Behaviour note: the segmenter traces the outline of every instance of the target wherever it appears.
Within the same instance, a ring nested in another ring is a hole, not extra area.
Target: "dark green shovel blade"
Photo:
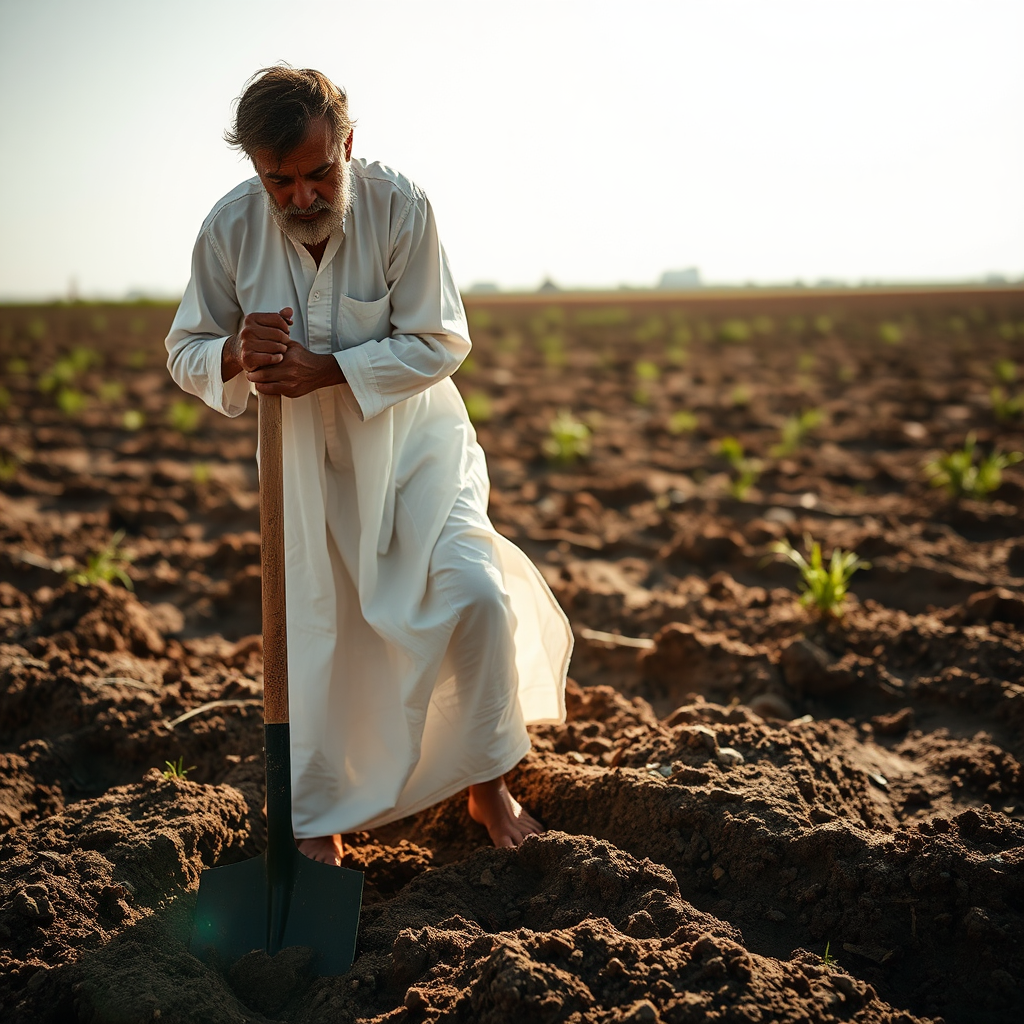
[[[282,723],[265,725],[268,845],[263,855],[244,862],[210,869],[202,872],[189,946],[193,956],[224,968],[249,952],[261,949],[272,955],[289,946],[309,947],[317,954],[311,967],[317,975],[332,976],[347,972],[354,958],[364,876],[361,872],[313,861],[298,851],[292,835],[289,725]]]
[[[313,861],[293,848],[289,864],[281,865],[286,880],[279,887],[271,884],[266,854],[238,864],[223,866],[202,872],[189,950],[201,960],[228,965],[253,950],[264,949],[271,955],[288,946],[311,947],[318,955],[312,966],[315,973],[328,977],[344,973],[353,963],[362,893],[363,873]]]

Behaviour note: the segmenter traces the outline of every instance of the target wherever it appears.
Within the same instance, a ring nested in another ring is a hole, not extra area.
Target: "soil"
[[[1024,466],[1009,465],[989,494],[955,498],[930,484],[926,464],[975,436],[979,453],[1024,451],[1024,403],[1014,374],[1024,332],[1024,294],[1008,288],[988,292],[497,298],[470,305],[476,348],[458,377],[492,469],[492,520],[537,561],[577,634],[564,726],[533,727],[534,747],[508,783],[549,831],[514,850],[493,850],[459,797],[384,829],[346,837],[350,864],[366,874],[357,960],[343,978],[315,978],[309,949],[250,954],[219,972],[191,957],[186,946],[202,870],[256,856],[263,848],[262,657],[254,412],[223,419],[176,391],[164,368],[161,341],[172,311],[159,305],[0,308],[0,980],[0,1020],[52,1022],[540,1021],[575,1024],[792,1021],[996,1023],[1024,1020],[1024,525]],[[803,550],[805,536],[864,558],[839,617],[800,604],[797,570],[772,553],[782,539]],[[589,428],[589,450],[554,454],[552,423],[563,409]],[[803,434],[787,446],[784,432],[806,411]],[[729,436],[742,447],[741,465],[717,444]]]

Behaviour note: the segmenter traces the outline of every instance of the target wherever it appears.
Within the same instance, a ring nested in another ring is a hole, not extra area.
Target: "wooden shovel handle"
[[[285,573],[284,515],[281,396],[259,394],[259,450],[262,593],[262,622],[264,657],[264,724],[289,723]]]

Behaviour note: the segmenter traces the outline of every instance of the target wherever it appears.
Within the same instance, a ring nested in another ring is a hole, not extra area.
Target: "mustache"
[[[332,210],[333,206],[321,197],[318,196],[308,208],[301,208],[294,204],[281,208],[281,212],[287,216],[296,215],[307,215],[324,211]]]

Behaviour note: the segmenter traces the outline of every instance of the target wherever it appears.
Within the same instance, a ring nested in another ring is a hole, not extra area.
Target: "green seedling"
[[[718,340],[725,343],[732,343],[737,344],[749,341],[752,333],[750,326],[743,319],[729,319],[719,326],[717,334]]]
[[[690,345],[693,340],[693,331],[686,323],[675,326],[672,332],[672,343],[674,346],[683,347]]]
[[[1005,423],[1020,417],[1024,410],[1024,390],[1011,396],[1004,387],[997,385],[991,389],[990,396],[994,415],[999,422]]]
[[[538,345],[546,365],[553,368],[559,368],[565,365],[566,361],[564,342],[563,336],[555,331],[544,335],[538,339]]]
[[[208,464],[204,462],[197,462],[192,465],[191,474],[193,483],[198,486],[203,486],[209,483],[211,476],[210,468]]]
[[[0,411],[6,410],[10,404],[12,399],[11,392],[7,388],[0,384]]]
[[[126,360],[128,366],[133,369],[140,370],[144,368],[148,361],[148,354],[145,350],[139,349],[130,353]]]
[[[752,322],[754,330],[758,335],[767,336],[773,334],[775,330],[775,326],[773,320],[769,317],[765,315],[758,315]]]
[[[178,400],[173,403],[168,412],[167,421],[170,426],[181,433],[186,434],[195,432],[201,422],[202,410],[199,405],[185,400]]]
[[[805,352],[800,355],[797,361],[797,368],[799,373],[808,373],[814,369],[817,361],[815,355],[809,352]]]
[[[1003,384],[1008,386],[1014,383],[1017,378],[1017,368],[1015,363],[1009,359],[1000,359],[994,365],[993,370],[998,380]]]
[[[1009,341],[1014,339],[1017,333],[1017,329],[1012,322],[1001,322],[997,330],[1002,339]]]
[[[126,410],[121,421],[125,429],[133,432],[141,429],[145,422],[145,418],[141,410]]]
[[[476,373],[478,369],[476,361],[472,356],[467,356],[463,361],[459,368],[460,375],[472,375]]]
[[[183,757],[179,756],[176,762],[169,761],[165,761],[166,768],[163,772],[163,778],[167,780],[176,779],[186,779],[189,772],[196,769],[195,765],[185,768],[183,764]]]
[[[466,395],[464,401],[471,423],[476,424],[488,422],[492,418],[493,412],[492,404],[488,395],[482,391],[473,391]]]
[[[883,343],[890,345],[898,345],[903,341],[904,335],[903,329],[900,325],[890,322],[885,322],[879,326],[879,337]]]
[[[656,363],[648,360],[640,360],[634,364],[634,371],[638,380],[649,383],[657,381],[660,377],[660,369]]]
[[[20,465],[20,461],[16,455],[12,453],[10,455],[0,452],[0,483],[9,483],[14,479],[17,474]]]
[[[997,449],[975,463],[976,435],[972,432],[967,435],[963,448],[944,454],[924,466],[932,487],[943,487],[952,499],[967,497],[982,500],[1001,486],[1003,469],[1024,459],[1024,453],[1018,452],[1002,453]]]
[[[111,582],[117,580],[129,590],[134,590],[133,583],[124,568],[131,563],[133,556],[119,546],[125,537],[125,530],[119,530],[113,535],[109,544],[89,556],[86,566],[70,573],[68,577],[70,582],[85,586],[95,585],[98,581]]]
[[[808,607],[815,607],[822,616],[841,617],[847,596],[850,578],[860,568],[870,568],[870,563],[859,558],[855,552],[834,548],[827,565],[823,559],[820,543],[805,535],[804,542],[810,557],[806,558],[785,539],[772,545],[772,552],[781,559],[795,566],[801,573],[801,603]]]
[[[680,410],[673,413],[668,420],[668,430],[672,435],[677,435],[694,431],[698,424],[697,418],[693,413],[686,410]]]
[[[86,346],[76,346],[71,352],[67,358],[73,367],[76,373],[82,373],[101,365],[103,361],[102,357],[97,351]]]
[[[827,942],[825,952],[821,959],[822,965],[829,971],[837,970],[841,969],[838,962],[830,953],[830,942]]]
[[[28,374],[30,367],[28,361],[20,357],[16,357],[9,360],[7,364],[7,372],[12,375],[24,375]]]
[[[664,320],[658,316],[651,316],[638,326],[634,332],[634,340],[641,344],[658,339],[664,335],[666,330],[666,326]]]
[[[68,357],[62,357],[51,368],[40,376],[38,380],[38,387],[41,392],[48,393],[62,386],[67,386],[71,384],[78,374],[78,370],[74,362]]]
[[[790,417],[785,422],[781,430],[780,442],[770,449],[770,455],[775,458],[784,457],[792,454],[797,451],[807,434],[820,425],[824,419],[824,415],[820,410],[812,408]]]
[[[730,403],[735,407],[740,408],[744,408],[749,405],[752,397],[752,393],[750,388],[743,384],[738,384],[732,391],[730,395]]]
[[[542,450],[550,461],[565,464],[571,463],[589,454],[591,431],[585,424],[574,418],[568,410],[561,410],[549,426],[549,434],[542,444]]]
[[[113,404],[118,402],[124,397],[124,387],[122,383],[117,381],[103,381],[97,391],[97,397],[105,404]]]
[[[88,404],[88,397],[76,388],[62,387],[56,395],[56,403],[64,415],[70,418],[78,417]]]
[[[30,321],[27,327],[27,333],[32,340],[39,341],[43,339],[47,334],[48,326],[46,320],[40,317],[37,317]]]
[[[718,455],[727,461],[733,473],[729,488],[730,494],[738,500],[743,502],[751,488],[756,482],[763,467],[762,462],[758,459],[747,456],[740,442],[734,437],[726,437],[717,442],[715,449]]]

